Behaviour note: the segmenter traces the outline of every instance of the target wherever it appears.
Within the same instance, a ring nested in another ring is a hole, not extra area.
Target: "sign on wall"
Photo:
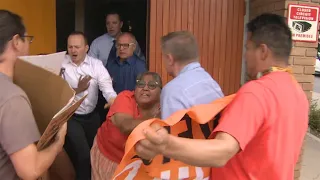
[[[288,12],[288,24],[291,29],[292,33],[292,37],[293,41],[313,42],[317,42],[318,38],[318,33],[319,11],[319,7],[302,5],[290,4],[289,3]]]

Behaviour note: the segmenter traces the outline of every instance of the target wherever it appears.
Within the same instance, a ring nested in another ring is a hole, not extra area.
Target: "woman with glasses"
[[[134,128],[142,122],[148,119],[160,117],[160,95],[162,87],[162,81],[159,75],[153,72],[145,72],[137,77],[135,91],[124,91],[119,94],[115,100],[108,113],[106,121],[103,124],[99,129],[92,148],[91,151],[92,180],[107,180],[111,179],[117,166],[120,162],[124,154],[125,145],[127,138]]]

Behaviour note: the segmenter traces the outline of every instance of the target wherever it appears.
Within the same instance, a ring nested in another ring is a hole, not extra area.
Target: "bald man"
[[[134,54],[135,50],[137,46],[135,37],[130,33],[123,33],[118,36],[116,41],[117,57],[115,59],[108,61],[107,65],[107,69],[111,76],[113,80],[113,85],[114,89],[118,94],[124,90],[129,90],[131,91],[135,89],[136,79],[139,74],[147,71],[145,61],[140,58]]]

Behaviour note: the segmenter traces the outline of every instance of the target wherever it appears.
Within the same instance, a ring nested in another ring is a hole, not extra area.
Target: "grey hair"
[[[182,61],[187,61],[194,60],[198,59],[198,46],[195,38],[193,34],[187,31],[177,31],[175,32],[171,32],[161,38],[162,49],[164,52],[172,54],[175,60]]]
[[[142,73],[138,75],[136,79],[137,81],[141,81],[144,77],[148,75],[152,76],[154,80],[158,83],[159,83],[159,86],[161,90],[162,88],[162,80],[159,74],[155,72],[152,72],[148,71],[143,73]]]
[[[131,39],[132,43],[136,44],[136,39],[134,35],[132,33],[128,32],[124,32],[122,33],[118,36],[116,40],[117,40],[117,43],[119,39],[124,36],[129,36]]]

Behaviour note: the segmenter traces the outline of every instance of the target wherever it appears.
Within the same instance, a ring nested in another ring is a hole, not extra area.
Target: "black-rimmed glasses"
[[[127,49],[131,46],[135,44],[136,43],[132,43],[120,44],[117,43],[116,46],[117,49],[120,49],[122,47],[125,49]]]
[[[33,41],[34,40],[34,36],[26,35],[22,36],[22,38],[24,38],[31,44]]]

